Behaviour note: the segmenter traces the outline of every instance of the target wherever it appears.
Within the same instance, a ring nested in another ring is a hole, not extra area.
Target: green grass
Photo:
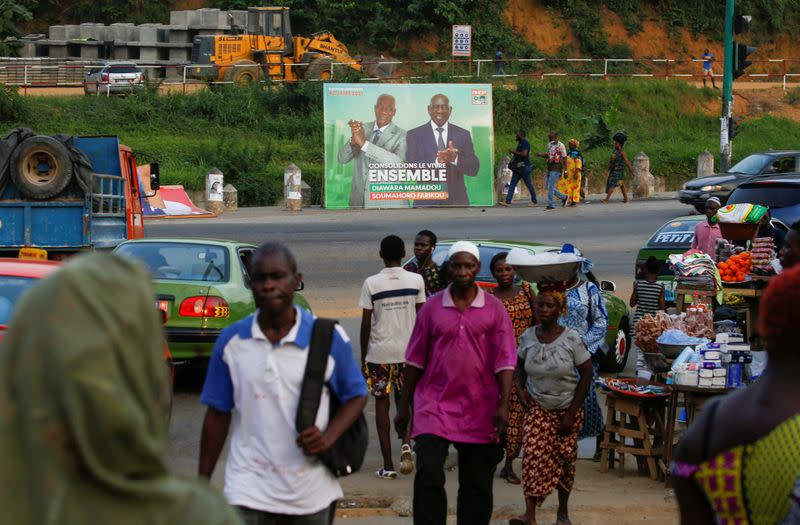
[[[30,127],[41,133],[114,134],[135,150],[158,157],[164,184],[181,184],[190,189],[202,189],[206,171],[217,166],[238,190],[241,205],[273,204],[280,198],[284,167],[291,162],[298,164],[312,189],[312,199],[319,203],[324,165],[322,125],[322,86],[317,82],[263,89],[230,87],[187,95],[177,94],[159,95],[151,91],[128,97],[22,97],[0,89],[0,125],[6,129],[18,126]],[[514,136],[516,129],[526,129],[534,151],[544,150],[548,131],[556,128],[565,144],[569,138],[583,139],[595,131],[598,116],[604,115],[613,131],[624,130],[630,138],[626,148],[631,159],[641,150],[649,155],[652,174],[664,178],[672,189],[694,175],[697,155],[705,149],[717,153],[719,140],[719,117],[706,112],[717,91],[698,89],[679,81],[636,80],[586,80],[520,81],[515,89],[495,88],[495,155],[498,162],[505,150],[515,146]],[[784,119],[764,117],[744,121],[734,145],[734,158],[764,149],[797,148],[800,144],[800,125]],[[584,153],[595,191],[603,184],[611,147],[607,145]],[[541,158],[534,165],[539,173],[544,168]]]

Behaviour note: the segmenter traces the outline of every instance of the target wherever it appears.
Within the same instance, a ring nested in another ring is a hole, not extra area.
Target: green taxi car
[[[613,294],[617,286],[611,281],[598,281],[592,271],[585,274],[581,273],[580,277],[595,284],[599,287],[606,302],[609,318],[606,340],[608,351],[602,365],[603,370],[609,372],[619,372],[625,369],[628,358],[631,341],[631,316],[625,302]],[[531,254],[560,251],[561,247],[545,245],[532,242],[500,240],[470,240],[478,246],[482,263],[477,279],[479,285],[485,288],[491,288],[496,286],[496,282],[489,269],[489,263],[495,254],[515,248],[520,248],[526,250]],[[449,248],[456,241],[449,240],[438,242],[432,258],[436,264],[440,265],[445,261]]]
[[[249,273],[250,262],[256,246],[232,241],[197,239],[152,238],[121,243],[115,250],[118,255],[135,258],[146,265],[151,270],[156,295],[154,299],[156,307],[162,311],[166,319],[165,332],[173,360],[177,363],[199,358],[207,359],[211,354],[215,341],[225,327],[255,312],[255,305],[250,288]],[[309,304],[301,294],[295,294],[295,303],[310,310]]]
[[[675,303],[675,278],[674,273],[670,268],[668,261],[670,255],[683,253],[691,249],[694,238],[694,228],[700,222],[706,219],[705,215],[693,215],[691,216],[683,216],[673,219],[659,227],[639,251],[637,255],[634,278],[638,278],[642,267],[649,257],[654,256],[661,264],[661,270],[657,280],[665,283],[667,303]]]

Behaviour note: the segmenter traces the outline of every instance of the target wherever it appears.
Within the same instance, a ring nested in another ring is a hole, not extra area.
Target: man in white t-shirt
[[[199,476],[210,478],[232,425],[232,433],[225,471],[224,494],[228,502],[238,508],[246,524],[271,525],[329,525],[332,521],[333,503],[344,495],[338,482],[317,456],[328,450],[362,413],[367,399],[367,389],[346,334],[338,324],[332,337],[323,390],[315,424],[299,433],[294,429],[315,317],[302,307],[293,305],[294,291],[302,281],[294,257],[284,245],[268,243],[258,248],[253,256],[250,280],[257,311],[226,328],[218,339],[211,357],[201,399],[207,408],[202,431],[199,467]],[[330,396],[335,396],[341,404],[334,414],[330,413]]]
[[[390,436],[391,431],[389,414],[390,394],[394,392],[396,402],[400,399],[404,370],[406,348],[415,324],[417,311],[425,301],[425,284],[421,275],[404,270],[401,266],[405,255],[405,244],[396,234],[383,238],[380,247],[380,256],[383,260],[385,267],[381,272],[366,279],[363,286],[359,304],[363,311],[360,336],[362,364],[367,376],[369,390],[375,398],[376,414],[376,423],[384,466],[374,474],[381,479],[393,479],[397,477],[392,458]],[[402,435],[401,460],[401,473],[408,474],[413,471],[413,461],[408,435]]]

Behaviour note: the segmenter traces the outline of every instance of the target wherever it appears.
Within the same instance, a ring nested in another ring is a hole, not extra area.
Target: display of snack
[[[717,263],[717,268],[723,281],[729,283],[740,283],[745,281],[747,277],[751,272],[753,264],[751,261],[751,253],[745,251],[729,257]]]
[[[757,275],[767,276],[775,273],[772,263],[776,256],[774,245],[774,240],[770,237],[755,238],[752,243],[751,254],[753,273]]]

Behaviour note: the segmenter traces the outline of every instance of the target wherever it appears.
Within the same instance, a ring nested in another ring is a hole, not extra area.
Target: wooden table
[[[667,483],[669,483],[669,471],[676,435],[675,430],[679,397],[683,393],[686,414],[687,426],[693,422],[697,413],[709,399],[717,396],[724,395],[732,390],[721,388],[704,388],[674,384],[670,386],[671,391],[665,424],[665,437],[663,463]]]
[[[727,285],[723,286],[723,292],[727,294],[735,294],[741,296],[747,303],[745,318],[747,332],[745,341],[757,346],[758,330],[758,322],[760,310],[760,301],[764,291],[765,287],[764,281],[756,280],[744,286],[733,286]]]
[[[600,472],[604,473],[614,466],[614,454],[618,455],[620,462],[619,474],[624,477],[625,461],[625,453],[636,457],[640,474],[646,470],[652,480],[657,480],[664,470],[658,463],[663,458],[665,397],[649,397],[628,395],[612,391],[607,394],[606,401],[607,412],[603,440],[600,446],[602,450]],[[626,443],[626,438],[634,440],[632,445]]]

